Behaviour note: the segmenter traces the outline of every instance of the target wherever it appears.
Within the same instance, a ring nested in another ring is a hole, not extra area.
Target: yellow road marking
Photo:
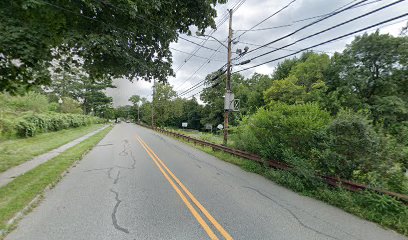
[[[136,137],[139,142],[158,167],[161,172],[171,185],[178,194],[187,207],[206,232],[210,238],[214,240],[218,240],[218,238],[211,229],[208,225],[194,208],[181,191],[171,179],[156,160],[155,158],[146,147],[145,145],[140,138]]]
[[[207,218],[215,227],[221,234],[225,239],[231,240],[233,239],[230,235],[214,218],[202,205],[194,196],[185,186],[172,172],[163,162],[154,152],[140,137],[139,138],[155,157],[157,160],[167,171],[179,185],[190,198],[195,205],[202,211]]]

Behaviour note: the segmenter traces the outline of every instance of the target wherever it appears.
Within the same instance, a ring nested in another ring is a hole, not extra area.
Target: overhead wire
[[[210,61],[208,62],[204,62],[190,77],[185,80],[180,84],[176,87],[174,87],[178,89],[183,85],[194,76],[196,75],[198,71],[202,69],[205,65],[209,63]],[[246,0],[242,0],[236,4],[232,9],[233,12],[237,11],[243,4]],[[191,86],[193,87],[197,87],[196,86],[201,83],[200,82],[195,85]],[[218,49],[222,47],[220,46],[223,46],[220,42],[219,45]],[[214,55],[214,54],[209,58],[211,59]],[[208,36],[206,40],[208,40],[209,37]],[[189,90],[188,88],[187,90],[183,90],[185,91]],[[201,82],[203,82],[202,80]]]
[[[324,17],[303,26],[292,32],[285,35],[274,40],[264,44],[259,47],[258,47],[247,52],[247,54],[258,50],[267,46],[274,43],[278,42],[291,36],[311,26],[323,21],[327,19],[343,12],[349,10],[353,7],[360,4],[365,2],[369,0],[360,0],[360,1],[349,6],[334,12]]]
[[[192,74],[180,84],[179,85],[177,88],[174,89],[177,91],[177,89],[181,88],[184,84],[194,76],[198,73],[197,72],[201,70],[204,66],[210,62],[210,60],[208,62],[206,61],[201,64],[199,68],[197,68],[195,72]],[[213,56],[210,56],[210,59],[213,57],[215,52],[211,55]],[[219,48],[222,46],[217,47]]]
[[[293,0],[286,5],[281,8],[277,11],[265,18],[259,22],[249,29],[247,30],[243,30],[243,33],[242,33],[238,36],[235,38],[233,39],[238,39],[246,33],[251,30],[263,23],[269,19],[273,17],[283,11],[287,8],[292,4],[298,0]]]
[[[183,63],[176,68],[175,73],[176,73],[192,58],[192,54],[196,54],[207,41],[209,40],[210,36],[216,32],[218,28],[224,24],[228,18],[228,13],[225,13],[221,18],[216,25],[216,29],[212,29],[212,30],[206,38],[199,44],[201,46],[196,47],[196,49],[192,51],[190,56],[183,61]],[[244,0],[239,0],[233,7],[233,9],[239,5],[240,3],[246,1]]]
[[[267,52],[261,54],[256,56],[249,59],[251,61],[258,58],[269,54],[285,48],[289,47],[307,39],[311,38],[326,32],[344,25],[370,15],[378,12],[395,5],[403,2],[406,0],[399,0],[397,1],[396,1],[378,8],[371,11],[345,21],[340,23],[333,26],[317,32],[307,36],[299,39],[291,43]]]
[[[193,54],[195,55],[192,56],[199,58],[207,60],[221,62],[225,62],[224,60],[216,59],[210,59],[210,58],[198,55]],[[171,49],[175,51],[180,52],[185,54],[189,54],[190,56],[190,53],[173,47],[168,47]]]
[[[330,43],[335,41],[352,35],[376,27],[395,20],[408,16],[408,12],[404,14],[400,15],[371,25],[351,32],[319,43],[302,49],[293,53],[273,59],[267,61],[262,63],[257,64],[253,66],[242,69],[234,72],[235,73],[244,71],[263,65],[283,59],[287,57],[292,56],[310,49]]]

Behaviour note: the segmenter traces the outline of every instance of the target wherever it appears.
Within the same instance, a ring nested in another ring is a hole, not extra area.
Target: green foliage
[[[49,106],[48,100],[45,95],[34,92],[29,92],[24,95],[12,96],[6,93],[0,94],[0,111],[21,112],[25,112],[29,111],[38,113],[47,111]]]
[[[62,102],[59,107],[59,112],[64,113],[68,113],[79,114],[83,113],[83,110],[81,108],[81,107],[80,103],[73,99],[68,97],[63,97],[62,100]]]
[[[152,2],[147,0],[135,1],[60,1],[49,3],[41,1],[23,0],[17,1],[7,0],[0,3],[0,51],[3,57],[0,58],[0,91],[14,92],[20,87],[38,86],[50,83],[50,74],[48,70],[54,58],[65,64],[81,64],[85,72],[93,79],[103,77],[116,78],[125,77],[131,79],[143,79],[147,80],[158,79],[164,82],[168,76],[172,74],[171,66],[172,58],[169,46],[171,42],[176,41],[179,34],[184,33],[191,34],[189,26],[196,25],[199,31],[203,31],[208,27],[215,27],[214,19],[216,15],[215,5],[225,0],[212,0],[206,1],[184,0],[158,1]]]
[[[307,53],[302,56],[301,60],[296,60],[285,62],[279,66],[277,71],[289,71],[286,74],[280,73],[274,76],[285,76],[285,78],[273,81],[269,89],[264,92],[264,98],[266,103],[273,101],[281,101],[290,104],[312,102],[324,102],[322,95],[327,91],[327,89],[324,76],[329,67],[330,61],[329,57],[325,54]],[[285,67],[288,63],[291,68]],[[284,66],[284,70],[280,69]]]
[[[331,120],[329,113],[319,108],[317,104],[309,104],[289,105],[277,102],[268,106],[268,108],[259,109],[255,114],[243,120],[237,128],[234,140],[238,148],[252,152],[258,153],[264,158],[284,161],[291,163],[294,158],[308,159],[312,151],[320,140],[321,134],[324,131]]]
[[[273,101],[281,101],[289,104],[302,103],[304,100],[306,92],[304,86],[297,85],[298,80],[295,76],[290,76],[281,80],[276,80],[272,82],[272,86],[264,92],[264,96],[265,102],[269,103]]]
[[[318,155],[318,168],[323,171],[324,174],[333,175],[347,179],[351,179],[353,175],[354,171],[362,171],[366,173],[375,169],[379,165],[380,139],[370,122],[364,115],[354,113],[350,111],[341,111],[328,127],[326,135],[328,139],[320,143],[324,150]]]
[[[327,85],[331,95],[336,95],[337,101],[341,107],[346,107],[357,111],[363,109],[368,109],[371,113],[370,117],[374,122],[374,124],[383,124],[386,129],[392,129],[395,125],[408,120],[408,104],[407,100],[408,86],[406,77],[408,73],[407,63],[408,57],[408,51],[406,47],[408,41],[408,37],[396,37],[386,34],[380,34],[378,31],[370,35],[366,34],[356,37],[352,43],[346,48],[342,54],[337,54],[332,58],[331,69],[328,73],[328,77]]]
[[[98,123],[102,122],[101,119],[94,117],[85,115],[73,114],[61,114],[54,113],[50,114],[36,114],[24,117],[23,119],[19,121],[16,127],[17,134],[22,137],[31,137],[37,135],[35,134],[51,131],[58,131],[63,129],[72,128],[89,125],[89,124]]]

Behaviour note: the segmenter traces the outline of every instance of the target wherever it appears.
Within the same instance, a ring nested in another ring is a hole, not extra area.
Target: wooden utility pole
[[[140,123],[140,102],[138,102],[138,123]]]
[[[224,116],[224,139],[223,141],[224,145],[227,145],[228,135],[228,129],[229,115],[230,107],[228,103],[230,101],[231,89],[231,59],[232,51],[231,53],[232,37],[232,9],[230,9],[229,12],[229,24],[228,45],[228,50],[227,67],[226,86],[226,90],[225,99],[226,97],[224,111],[225,111]]]

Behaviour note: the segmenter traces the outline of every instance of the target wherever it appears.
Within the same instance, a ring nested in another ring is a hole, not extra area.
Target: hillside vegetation
[[[6,139],[16,137],[32,137],[39,133],[47,132],[89,125],[95,123],[99,123],[103,121],[99,118],[87,115],[83,115],[79,103],[69,98],[63,98],[61,103],[50,101],[46,95],[34,92],[29,92],[24,95],[13,96],[5,93],[0,94],[0,139]]]

